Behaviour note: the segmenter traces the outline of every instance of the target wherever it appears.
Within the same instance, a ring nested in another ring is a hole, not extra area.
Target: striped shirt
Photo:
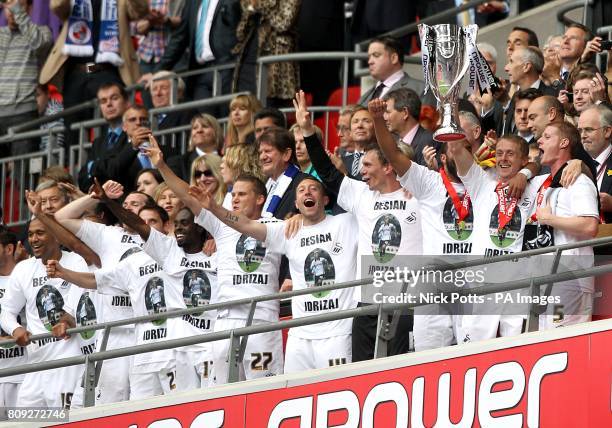
[[[8,26],[0,28],[0,117],[12,116],[37,110],[35,92],[38,82],[38,76],[39,70],[52,43],[52,37],[50,29],[46,26],[40,26],[33,23],[21,4],[17,3],[9,8],[13,12],[15,21],[19,29],[13,32]]]

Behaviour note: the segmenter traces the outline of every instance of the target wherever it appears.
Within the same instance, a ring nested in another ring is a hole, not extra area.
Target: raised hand
[[[102,187],[104,192],[109,199],[118,199],[124,194],[124,189],[123,185],[115,181],[109,180],[104,183]]]
[[[300,127],[305,134],[311,135],[314,131],[311,114],[307,109],[306,97],[304,91],[300,90],[296,95],[293,101],[294,109],[295,107],[296,122]]]
[[[42,205],[40,196],[34,191],[26,190],[25,194],[28,207],[30,212],[35,216],[40,216],[42,213]]]
[[[163,163],[163,154],[161,150],[157,141],[153,135],[149,135],[149,147],[145,148],[144,152],[151,162],[154,167],[157,168]]]
[[[423,149],[422,153],[427,166],[430,169],[436,171],[439,169],[438,163],[436,157],[436,150],[434,147],[430,146],[425,146]]]
[[[199,202],[204,209],[210,210],[212,203],[212,198],[210,193],[201,188],[197,186],[190,186],[188,192],[190,196],[191,196]]]
[[[85,196],[85,194],[73,184],[64,182],[58,182],[58,187],[66,192],[70,197],[73,200],[79,199],[80,197]]]
[[[95,199],[102,201],[104,201],[108,199],[108,197],[105,192],[102,185],[101,186],[97,178],[98,177],[94,177],[94,183],[91,188],[90,191],[90,196]]]
[[[368,104],[368,109],[370,113],[374,119],[383,119],[386,111],[387,106],[385,101],[381,99],[372,99]]]
[[[61,266],[57,260],[48,260],[47,263],[46,267],[47,275],[49,278],[61,278],[61,274],[63,270]]]
[[[592,102],[594,103],[598,101],[605,101],[607,98],[607,86],[603,78],[600,73],[597,73],[595,77],[591,80],[590,94]]]

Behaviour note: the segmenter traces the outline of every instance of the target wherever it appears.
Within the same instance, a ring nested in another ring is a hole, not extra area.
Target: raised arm
[[[117,199],[123,192],[121,184],[113,181],[107,181],[102,187],[96,178],[94,180],[94,184],[92,190],[92,197],[98,199],[107,206],[112,213],[122,224],[127,226],[137,232],[144,241],[148,240],[151,228],[136,214],[128,210],[124,209]]]
[[[400,150],[393,137],[387,127],[383,116],[387,108],[386,101],[379,99],[374,99],[368,103],[368,109],[374,120],[374,125],[377,141],[381,149],[395,171],[399,176],[403,176],[410,167],[412,163],[411,159]]]
[[[84,214],[94,209],[99,202],[90,195],[86,195],[71,202],[56,212],[54,216],[57,221],[71,232],[75,234],[79,231],[82,222],[82,218]]]
[[[47,276],[50,278],[60,278],[68,282],[76,285],[82,288],[91,289],[96,289],[97,287],[94,273],[84,272],[76,272],[62,267],[57,260],[47,260]]]
[[[158,169],[168,186],[183,202],[193,213],[196,218],[202,208],[199,201],[192,197],[189,193],[189,184],[184,181],[177,176],[164,161],[162,152],[155,138],[151,135],[150,140],[150,147],[144,150],[146,154],[149,158],[153,166]]]
[[[42,212],[41,203],[41,198],[36,192],[26,191],[26,200],[31,213],[39,219],[45,226],[56,238],[64,246],[80,255],[84,258],[88,265],[92,265],[101,266],[101,262],[99,256],[88,246],[79,239],[73,233],[56,221],[52,215],[48,215]]]
[[[201,204],[199,208],[204,208],[216,217],[223,223],[239,232],[252,237],[262,242],[266,240],[267,233],[267,229],[265,225],[259,222],[250,219],[244,215],[234,211],[230,211],[217,204],[210,194],[205,192],[204,190],[196,186],[189,187],[189,194]]]
[[[472,153],[467,149],[465,144],[465,140],[458,141],[452,141],[443,144],[448,144],[448,152],[451,153],[454,158],[457,167],[457,171],[460,176],[465,176],[473,164],[474,160]]]
[[[315,131],[311,116],[307,109],[307,105],[304,92],[300,91],[293,102],[296,112],[296,121],[302,130],[305,142],[309,156],[314,167],[325,186],[328,191],[338,194],[341,184],[345,177],[334,165],[325,151]]]

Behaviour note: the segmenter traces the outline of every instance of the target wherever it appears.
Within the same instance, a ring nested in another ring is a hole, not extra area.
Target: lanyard
[[[505,227],[512,218],[517,205],[518,200],[515,198],[511,198],[509,204],[507,204],[506,193],[505,195],[504,187],[500,181],[496,188],[496,195],[497,193],[499,207],[498,212],[498,216],[499,230],[504,229]]]
[[[452,201],[458,216],[458,220],[462,221],[466,218],[469,213],[470,197],[466,190],[464,197],[460,199],[456,191],[450,182],[444,169],[445,168],[440,168],[440,174],[445,187]]]
[[[549,175],[539,188],[536,200],[536,212],[533,213],[530,219],[533,223],[537,222],[537,216],[536,214],[537,210],[541,205],[546,189],[551,186],[552,180],[552,175]]]

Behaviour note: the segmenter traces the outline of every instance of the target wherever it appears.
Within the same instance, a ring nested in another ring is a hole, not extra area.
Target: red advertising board
[[[612,330],[497,350],[326,381],[158,408],[63,425],[67,427],[194,428],[237,427],[260,428],[312,428],[341,426],[346,428],[439,427],[507,426],[512,427],[612,427],[611,391],[612,379]]]

